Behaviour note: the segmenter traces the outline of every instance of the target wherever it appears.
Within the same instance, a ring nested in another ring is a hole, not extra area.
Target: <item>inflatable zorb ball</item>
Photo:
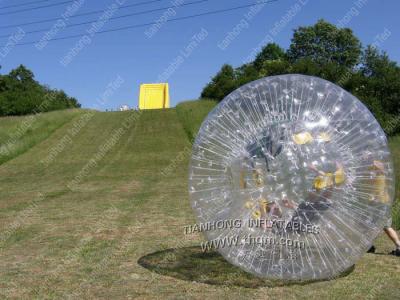
[[[192,205],[199,222],[198,227],[208,238],[203,248],[214,248],[231,263],[258,276],[274,279],[301,280],[330,278],[349,268],[366,252],[382,229],[390,223],[390,210],[394,192],[393,168],[385,134],[372,114],[359,100],[338,86],[319,78],[300,75],[283,75],[264,78],[245,85],[231,93],[211,112],[203,123],[193,146],[189,177],[189,191]]]

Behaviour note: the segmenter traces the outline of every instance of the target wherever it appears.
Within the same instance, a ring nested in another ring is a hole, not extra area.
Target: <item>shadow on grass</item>
[[[218,252],[214,251],[204,253],[201,248],[196,246],[176,249],[170,249],[159,251],[143,256],[138,260],[138,264],[151,271],[163,275],[168,276],[187,281],[192,281],[214,285],[237,286],[249,288],[285,286],[292,285],[302,285],[325,280],[293,281],[289,281],[265,279],[259,278],[249,273],[243,271],[239,268],[232,265],[223,258]],[[354,270],[354,265],[347,270],[335,278],[347,276]]]

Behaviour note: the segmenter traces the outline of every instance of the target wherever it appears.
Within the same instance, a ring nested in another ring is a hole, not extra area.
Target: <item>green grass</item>
[[[217,102],[212,100],[203,99],[199,101],[188,101],[180,103],[176,106],[176,110],[177,114],[188,137],[190,141],[194,140],[202,122],[207,116],[210,111],[217,105]]]
[[[30,115],[23,117],[6,117],[0,118],[0,164],[1,164],[23,153],[38,143],[44,140],[57,129],[78,115],[83,113],[85,110],[71,109],[70,110],[56,111],[34,115]]]
[[[197,245],[204,239],[201,235],[183,235],[183,226],[195,223],[187,193],[187,177],[188,155],[176,161],[177,154],[190,145],[190,137],[194,137],[202,120],[216,103],[205,101],[181,103],[176,109],[145,111],[121,133],[121,138],[110,146],[110,142],[126,119],[139,114],[130,112],[95,112],[90,119],[59,152],[49,164],[42,164],[49,154],[77,125],[84,111],[60,124],[18,155],[0,166],[0,298],[27,299],[91,299],[95,298],[108,299],[202,299],[206,297],[213,299],[267,299],[311,299],[395,299],[400,293],[400,270],[398,258],[385,255],[393,246],[384,235],[376,241],[378,255],[365,254],[349,275],[330,281],[290,285],[258,279],[225,262],[216,252],[201,254]],[[390,141],[394,153],[400,153],[399,137]],[[173,172],[166,177],[161,171],[173,163]],[[69,112],[54,112],[55,120],[61,120],[61,114]],[[14,118],[12,128],[22,119]],[[399,160],[397,155],[396,164],[398,173]],[[74,179],[76,184],[69,185]]]

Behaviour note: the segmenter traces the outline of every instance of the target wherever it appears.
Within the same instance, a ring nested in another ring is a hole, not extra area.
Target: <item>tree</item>
[[[240,86],[247,83],[255,80],[259,78],[259,73],[253,64],[245,64],[240,67],[234,70],[235,74],[236,83],[235,84],[236,86]]]
[[[259,77],[263,77],[270,76],[285,74],[290,73],[290,64],[288,61],[284,60],[268,60],[263,63],[262,67],[259,71]]]
[[[35,81],[33,72],[26,68],[25,66],[21,65],[15,69],[11,70],[8,76],[11,78],[23,83],[34,83]]]
[[[364,76],[369,77],[379,77],[387,75],[389,71],[389,73],[396,73],[399,69],[396,62],[390,60],[386,52],[381,52],[375,47],[368,45],[364,51],[362,57],[362,65],[361,70]]]
[[[300,74],[302,74],[314,76],[319,76],[319,75],[321,71],[320,65],[315,62],[310,58],[303,58],[296,61],[296,62],[291,65],[291,73]]]
[[[379,52],[375,47],[369,46],[365,49],[362,58],[362,64],[360,71],[362,75],[365,79],[363,93],[369,97],[374,97],[380,100],[383,110],[389,113],[400,113],[400,68],[396,62],[390,60],[388,56],[385,52]]]
[[[4,76],[0,75],[0,93],[4,91],[6,88],[6,82]]]
[[[362,51],[361,45],[359,41],[348,28],[341,29],[320,19],[314,26],[300,27],[295,30],[290,47],[286,53],[277,44],[271,43],[266,45],[251,63],[245,64],[234,69],[228,65],[223,66],[221,70],[204,89],[201,96],[220,100],[237,87],[262,77],[291,73],[310,75],[320,77],[338,84],[359,98],[371,111],[388,134],[395,134],[400,132],[400,124],[397,119],[400,114],[400,68],[397,63],[391,60],[385,52],[379,52],[376,48],[369,46]]]
[[[275,43],[268,43],[267,45],[263,47],[261,51],[256,57],[253,63],[255,68],[259,71],[263,67],[265,62],[268,61],[274,61],[279,60],[277,61],[285,60],[286,58],[285,50]]]
[[[201,96],[203,98],[210,98],[214,99],[221,100],[228,94],[234,90],[237,86],[236,83],[235,72],[232,66],[224,64],[221,69],[212,79],[203,90]]]
[[[293,62],[307,58],[321,65],[329,63],[335,63],[347,67],[349,70],[358,64],[361,52],[361,43],[353,34],[352,30],[348,28],[341,29],[323,20],[319,20],[314,26],[300,27],[294,31],[294,33],[288,53],[289,58]]]
[[[0,75],[0,115],[21,115],[69,108],[76,107],[81,107],[77,100],[66,95],[65,91],[59,90],[53,90],[38,83],[34,78],[34,73],[25,67],[25,66],[21,65],[6,75]],[[45,103],[47,105],[41,105]]]

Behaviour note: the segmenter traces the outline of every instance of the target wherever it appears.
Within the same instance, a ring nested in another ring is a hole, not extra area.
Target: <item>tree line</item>
[[[363,48],[360,41],[349,28],[339,28],[324,20],[319,20],[315,25],[296,28],[287,51],[275,43],[270,43],[264,46],[253,61],[235,68],[228,64],[223,65],[220,70],[204,88],[201,94],[202,98],[214,99],[220,101],[232,91],[244,84],[257,79],[268,76],[295,73],[316,76],[326,79],[339,85],[360,99],[370,109],[387,133],[392,135],[400,132],[400,67],[388,57],[387,53],[381,51],[375,46],[370,45]]]
[[[0,75],[0,116],[4,116],[23,115],[70,108],[78,108],[81,106],[75,98],[69,96],[62,90],[52,89],[48,86],[39,84],[35,79],[33,72],[28,69],[25,66],[22,65],[12,70],[6,75]]]

